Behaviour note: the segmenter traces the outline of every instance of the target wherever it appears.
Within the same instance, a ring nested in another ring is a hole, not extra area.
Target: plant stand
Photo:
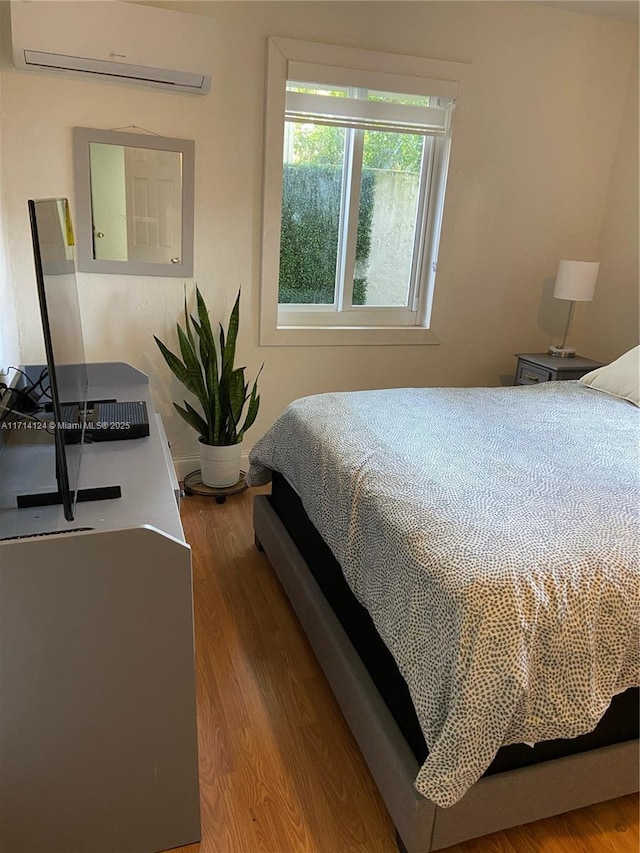
[[[248,487],[245,482],[246,471],[240,471],[240,478],[234,485],[226,487],[212,487],[203,483],[201,477],[201,470],[198,469],[185,476],[184,481],[183,491],[186,496],[193,495],[193,494],[215,498],[217,504],[224,504],[228,496],[235,495],[245,491]]]

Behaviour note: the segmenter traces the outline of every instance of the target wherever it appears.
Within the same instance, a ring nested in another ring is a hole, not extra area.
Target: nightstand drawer
[[[576,356],[572,358],[562,358],[554,357],[547,353],[515,353],[518,359],[514,385],[532,385],[552,381],[578,380],[587,373],[599,367],[603,366],[601,362],[597,362],[581,356]]]
[[[518,367],[516,378],[516,384],[536,384],[546,382],[552,380],[552,372],[542,367],[525,362],[520,361]]]

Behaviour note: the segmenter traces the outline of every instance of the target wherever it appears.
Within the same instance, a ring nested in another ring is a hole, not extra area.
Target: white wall
[[[640,343],[639,207],[638,132],[639,124],[638,57],[636,48],[635,64],[630,78],[620,137],[597,254],[594,258],[601,262],[593,303],[576,306],[576,316],[574,344],[591,357],[608,362]]]
[[[595,257],[599,250],[629,79],[634,70],[636,26],[526,3],[428,2],[253,3],[177,2],[163,5],[213,16],[217,27],[211,54],[213,85],[210,96],[197,98],[3,70],[3,121],[7,212],[24,360],[42,357],[26,213],[26,198],[73,194],[71,128],[76,125],[101,128],[135,125],[163,134],[196,140],[195,278],[215,311],[229,311],[238,286],[243,288],[240,358],[252,374],[264,360],[261,414],[246,443],[253,443],[292,398],[325,390],[410,385],[496,384],[515,367],[514,352],[546,349],[554,330],[540,301],[561,257]],[[269,34],[472,63],[472,71],[457,104],[433,323],[441,345],[420,347],[259,348],[257,341],[265,41]],[[172,412],[171,398],[179,392],[154,347],[152,333],[170,341],[183,298],[182,282],[174,279],[81,275],[80,292],[89,359],[125,359],[149,373],[177,457],[197,454],[197,440]]]

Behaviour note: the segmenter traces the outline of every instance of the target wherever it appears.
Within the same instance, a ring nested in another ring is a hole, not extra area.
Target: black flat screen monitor
[[[54,435],[56,476],[59,496],[67,520],[72,521],[74,517],[84,433],[88,383],[73,254],[73,233],[67,198],[28,200],[36,278],[44,340],[53,419],[51,429]],[[69,420],[63,406],[71,404],[78,405],[77,429],[63,430],[60,426]]]

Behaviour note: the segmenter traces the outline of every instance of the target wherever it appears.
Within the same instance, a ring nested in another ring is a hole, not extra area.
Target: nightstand
[[[518,359],[514,385],[521,385],[536,384],[551,381],[576,380],[604,364],[587,358],[577,356],[570,358],[559,358],[546,353],[516,353]]]

